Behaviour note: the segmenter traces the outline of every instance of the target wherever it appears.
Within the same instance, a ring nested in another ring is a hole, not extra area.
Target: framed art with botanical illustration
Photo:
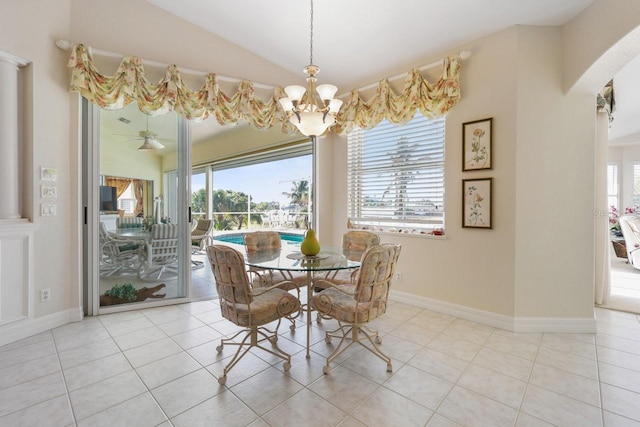
[[[492,118],[488,118],[471,122],[463,123],[462,127],[463,141],[463,171],[479,170],[488,169],[492,169]]]
[[[466,179],[462,181],[463,207],[462,217],[463,219],[462,228],[481,228],[492,229],[492,178],[479,178],[477,179]]]

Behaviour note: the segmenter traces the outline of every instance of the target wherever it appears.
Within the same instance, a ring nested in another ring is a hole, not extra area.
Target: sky
[[[283,160],[218,171],[214,171],[214,189],[222,189],[240,191],[250,195],[254,203],[277,201],[281,207],[288,205],[290,200],[283,192],[291,192],[293,181],[311,180],[312,170],[312,156],[308,155]],[[205,187],[205,175],[204,173],[192,176],[192,193]]]

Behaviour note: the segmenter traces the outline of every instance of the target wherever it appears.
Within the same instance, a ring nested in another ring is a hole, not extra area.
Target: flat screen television
[[[112,212],[117,211],[117,188],[109,186],[100,186],[100,211],[105,212],[110,211]]]

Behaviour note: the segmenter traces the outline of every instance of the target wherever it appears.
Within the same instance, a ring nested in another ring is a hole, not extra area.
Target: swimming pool
[[[233,234],[226,234],[222,235],[214,236],[214,240],[217,240],[229,243],[244,245],[243,235],[247,233],[237,233]],[[293,244],[300,244],[303,240],[304,236],[300,234],[289,233],[279,232],[280,235],[283,242]]]

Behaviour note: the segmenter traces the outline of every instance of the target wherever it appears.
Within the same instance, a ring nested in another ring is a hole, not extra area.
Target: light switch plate
[[[57,214],[57,206],[54,204],[42,204],[41,207],[41,216],[56,216]]]

